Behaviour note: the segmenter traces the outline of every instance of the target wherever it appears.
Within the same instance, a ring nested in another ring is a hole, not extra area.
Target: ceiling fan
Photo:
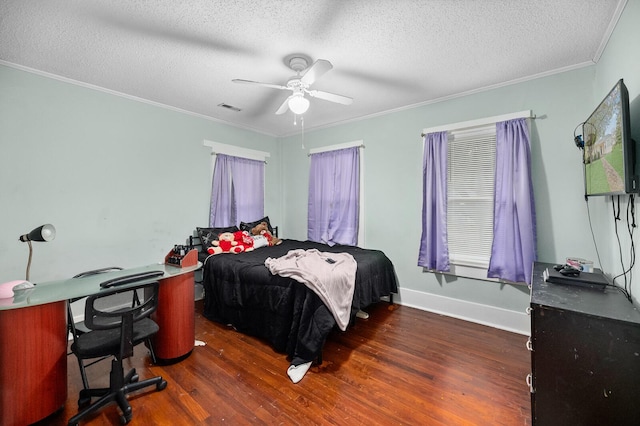
[[[345,105],[349,105],[353,102],[353,98],[318,90],[309,90],[309,87],[320,77],[333,68],[332,64],[329,61],[321,59],[316,60],[310,68],[309,65],[309,59],[301,55],[292,55],[288,60],[288,65],[292,70],[296,72],[296,76],[289,79],[286,85],[282,85],[258,82],[240,79],[233,79],[232,82],[239,83],[257,85],[282,90],[289,90],[293,92],[282,104],[275,113],[279,115],[283,114],[289,109],[295,114],[300,115],[307,111],[309,104],[309,100],[305,97],[305,93],[313,97]],[[305,74],[300,73],[306,70]]]

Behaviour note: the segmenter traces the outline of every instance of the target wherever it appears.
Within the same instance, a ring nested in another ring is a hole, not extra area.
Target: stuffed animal
[[[229,232],[225,232],[218,235],[218,239],[211,242],[212,246],[207,249],[208,254],[216,254],[229,252],[230,253],[239,253],[244,251],[244,246],[240,246],[236,240],[234,234]]]
[[[257,225],[251,230],[251,234],[255,236],[263,236],[267,241],[268,246],[272,246],[280,244],[283,241],[279,238],[274,236],[269,232],[267,223],[263,221]]]
[[[237,247],[242,247],[243,251],[250,251],[254,250],[254,241],[251,237],[247,231],[237,231],[232,235],[234,235],[234,239],[237,244],[236,248]]]

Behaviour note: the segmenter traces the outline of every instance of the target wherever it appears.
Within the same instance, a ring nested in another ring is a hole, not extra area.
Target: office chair
[[[103,289],[97,294],[88,297],[85,306],[85,325],[91,331],[77,336],[77,340],[72,343],[71,350],[80,359],[90,359],[113,355],[109,388],[85,388],[80,391],[78,404],[81,411],[69,420],[68,425],[77,425],[80,420],[112,402],[116,401],[122,413],[120,419],[122,424],[126,424],[132,419],[132,409],[127,400],[127,394],[155,384],[157,390],[166,389],[167,383],[160,375],[140,382],[135,367],[125,374],[123,360],[133,355],[134,346],[146,341],[159,330],[158,325],[149,317],[157,309],[158,281],[144,284],[111,287]],[[100,398],[91,405],[91,397]]]
[[[84,325],[84,321],[74,322],[73,311],[72,313],[71,304],[84,298],[83,296],[79,298],[73,298],[68,300],[67,304],[68,326],[68,331],[71,335],[74,342],[80,334],[84,334],[90,330]],[[106,358],[106,356],[89,362],[80,358],[77,358],[84,389],[88,389],[89,387],[88,381],[86,373],[86,368]],[[76,275],[72,278],[80,278],[123,269],[120,267],[107,267],[83,272]]]
[[[90,330],[85,326],[84,321],[74,322],[73,311],[72,313],[71,304],[79,300],[84,299],[84,297],[75,298],[69,299],[67,304],[68,326],[68,331],[71,335],[74,342],[76,341],[79,335],[89,332]],[[76,357],[78,363],[84,389],[89,389],[89,385],[86,373],[86,368],[110,357],[108,356],[104,356],[90,361]],[[124,270],[120,267],[113,266],[86,271],[73,276],[73,278],[81,278],[110,272]],[[151,355],[152,363],[157,363],[157,362],[150,339],[146,343]],[[70,351],[69,355],[73,353]]]

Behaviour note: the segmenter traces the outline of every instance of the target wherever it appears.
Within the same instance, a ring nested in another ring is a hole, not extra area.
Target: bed
[[[328,308],[314,292],[294,279],[271,274],[265,265],[267,258],[279,258],[294,250],[317,250],[321,252],[348,253],[353,256],[357,264],[354,293],[351,305],[350,322],[354,321],[357,313],[384,297],[397,293],[397,280],[393,265],[383,252],[351,246],[337,245],[332,247],[315,242],[283,239],[281,244],[237,254],[219,254],[206,257],[203,264],[204,316],[208,319],[232,326],[239,331],[266,340],[276,351],[288,354],[292,367],[321,359],[322,349],[328,335],[336,325],[336,321]]]

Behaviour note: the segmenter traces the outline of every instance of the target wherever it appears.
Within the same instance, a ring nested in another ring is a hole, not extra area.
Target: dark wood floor
[[[275,352],[262,342],[204,318],[199,302],[196,306],[196,339],[205,342],[206,346],[195,347],[191,355],[181,362],[163,366],[151,365],[146,348],[141,344],[127,364],[136,367],[141,379],[161,374],[170,384],[160,393],[151,387],[129,397],[134,413],[130,425],[309,424],[361,425],[530,425],[530,395],[524,378],[530,372],[530,355],[525,346],[526,336],[511,333],[406,307],[381,303],[371,308],[369,320],[360,320],[346,332],[335,331],[327,341],[322,365],[313,367],[298,384],[293,384],[286,374],[288,364],[286,356]],[[68,356],[68,401],[63,409],[41,422],[47,425],[64,425],[77,410],[77,396],[81,383],[75,358]],[[116,405],[110,405],[83,423],[97,425],[119,424],[119,413]],[[107,384],[109,361],[103,362],[88,369],[90,382],[95,385]]]

